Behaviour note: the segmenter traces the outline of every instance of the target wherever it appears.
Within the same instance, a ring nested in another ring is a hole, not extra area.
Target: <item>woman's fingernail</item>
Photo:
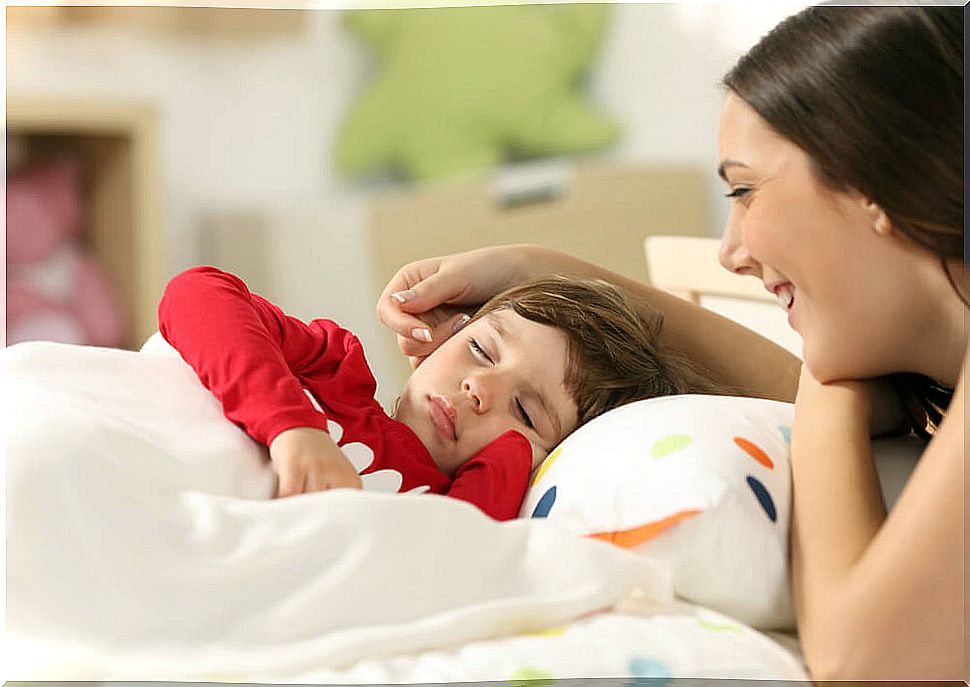
[[[467,325],[471,318],[468,314],[463,314],[461,318],[454,323],[453,328],[453,333],[457,332]]]
[[[413,338],[417,340],[427,342],[431,342],[432,338],[430,330],[421,328],[414,328],[411,333]]]
[[[391,298],[396,300],[400,303],[403,303],[414,298],[415,292],[409,289],[410,290],[401,291],[393,293],[390,296]]]

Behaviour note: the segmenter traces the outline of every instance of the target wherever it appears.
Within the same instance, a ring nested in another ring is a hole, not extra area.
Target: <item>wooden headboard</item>
[[[800,336],[789,327],[785,314],[759,280],[753,277],[739,277],[722,268],[718,261],[719,239],[705,237],[662,236],[651,236],[644,239],[644,250],[651,284],[666,291],[709,308],[771,339],[801,358],[802,343]]]

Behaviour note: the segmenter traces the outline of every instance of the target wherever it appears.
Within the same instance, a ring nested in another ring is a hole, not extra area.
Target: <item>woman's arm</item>
[[[855,382],[821,384],[804,371],[798,393],[792,439],[793,506],[791,536],[793,588],[802,648],[814,679],[961,679],[963,668],[965,598],[964,593],[964,430],[966,360],[946,418],[925,451],[895,507],[887,518],[868,441],[869,401],[863,385]]]
[[[492,247],[449,256],[418,261],[402,267],[386,287],[378,303],[377,312],[382,322],[397,333],[400,347],[416,364],[450,334],[457,317],[453,312],[438,309],[443,305],[478,305],[502,290],[532,277],[551,273],[604,279],[625,288],[642,304],[663,312],[664,322],[661,337],[667,346],[681,352],[708,371],[717,383],[737,388],[745,395],[788,401],[794,401],[801,361],[786,350],[745,327],[695,304],[577,258],[547,248],[530,245],[510,245]],[[425,344],[413,331],[424,329],[430,333],[434,341]],[[391,294],[403,294],[396,299]]]

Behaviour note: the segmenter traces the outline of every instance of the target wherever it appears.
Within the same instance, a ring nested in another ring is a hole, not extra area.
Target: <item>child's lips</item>
[[[429,413],[432,423],[440,435],[446,440],[457,441],[457,432],[456,428],[457,412],[454,406],[447,397],[439,395],[433,395],[429,397]]]

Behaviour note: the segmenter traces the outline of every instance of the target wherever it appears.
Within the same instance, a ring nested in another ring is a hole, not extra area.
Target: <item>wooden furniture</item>
[[[734,275],[722,268],[718,261],[719,240],[714,238],[657,235],[644,238],[644,251],[652,285],[715,311],[763,335],[801,357],[802,343],[800,336],[788,325],[785,313],[777,304],[775,297],[766,290],[759,279]]]
[[[148,33],[186,36],[194,39],[243,40],[287,39],[302,34],[306,29],[309,10],[289,9],[294,3],[261,0],[258,8],[240,7],[238,2],[211,0],[202,7],[172,2],[168,7],[148,6],[135,6],[129,1],[102,0],[95,6],[84,0],[61,0],[56,5],[34,6],[16,6],[7,8],[7,22],[10,27],[94,27],[109,26]]]
[[[52,97],[40,97],[12,94],[7,97],[7,141],[14,137],[29,159],[65,152],[76,155],[81,160],[85,212],[82,240],[108,272],[125,308],[128,324],[124,346],[136,349],[156,328],[156,307],[164,285],[162,270],[163,261],[158,191],[157,132],[156,116],[151,108],[138,103]]]
[[[540,164],[503,171],[493,176],[416,189],[380,197],[372,204],[367,222],[367,236],[377,293],[402,265],[415,260],[497,244],[533,243],[564,251],[642,281],[647,276],[642,257],[642,237],[654,232],[698,234],[710,223],[703,171],[692,167],[654,167],[586,164]],[[393,355],[399,362],[398,374],[402,381],[410,371],[403,356]],[[388,345],[393,347],[393,336],[388,332]]]
[[[774,303],[775,299],[757,279],[739,277],[720,267],[718,260],[719,240],[705,237],[686,237],[661,235],[644,238],[644,247],[650,282],[659,288],[700,304],[701,295],[728,297]]]

